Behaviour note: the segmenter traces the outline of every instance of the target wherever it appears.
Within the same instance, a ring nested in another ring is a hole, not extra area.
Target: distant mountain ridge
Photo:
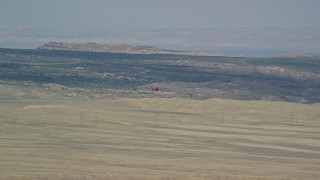
[[[130,54],[171,54],[182,55],[203,56],[224,56],[223,54],[215,53],[196,52],[184,51],[179,51],[162,49],[148,46],[134,46],[126,44],[107,44],[91,43],[93,42],[87,43],[77,43],[55,42],[50,42],[48,43],[43,45],[37,48],[37,49],[42,50],[64,50],[77,51],[98,52],[123,53]]]

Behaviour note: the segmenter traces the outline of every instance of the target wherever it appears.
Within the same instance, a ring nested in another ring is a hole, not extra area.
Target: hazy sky
[[[221,28],[238,27],[245,28],[268,27],[301,28],[320,28],[320,0],[0,0],[0,27],[29,27],[37,29],[122,29],[180,29]]]

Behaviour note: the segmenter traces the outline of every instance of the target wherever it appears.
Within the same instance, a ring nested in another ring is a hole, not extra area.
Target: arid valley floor
[[[138,179],[320,179],[320,104],[311,105],[285,102],[224,100],[220,99],[196,100],[173,98],[146,98],[138,99],[120,98],[122,99],[99,101],[47,101],[0,101],[0,180],[75,180]]]

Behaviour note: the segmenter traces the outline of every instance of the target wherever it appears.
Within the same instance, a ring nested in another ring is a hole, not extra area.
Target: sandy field
[[[183,99],[147,98],[145,99],[121,99],[99,102],[85,102],[5,101],[0,101],[0,180],[79,180],[146,179],[217,179],[221,180],[246,179],[320,179],[320,104],[311,105],[279,102],[257,101],[244,101],[213,99],[201,101]]]

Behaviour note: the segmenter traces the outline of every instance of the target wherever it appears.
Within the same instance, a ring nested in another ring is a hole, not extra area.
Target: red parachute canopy
[[[152,91],[159,91],[159,88],[152,88]]]

